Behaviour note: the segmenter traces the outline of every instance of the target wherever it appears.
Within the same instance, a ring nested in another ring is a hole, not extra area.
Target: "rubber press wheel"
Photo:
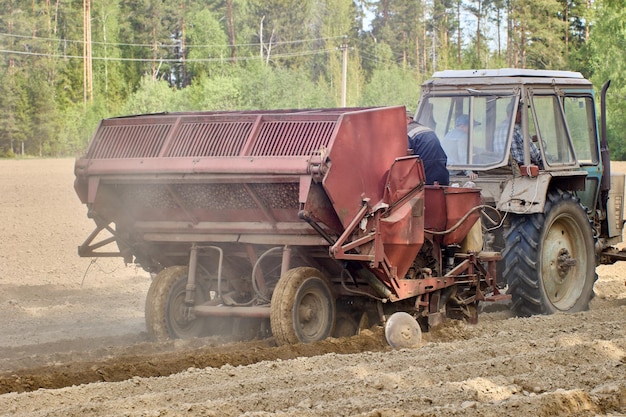
[[[512,218],[511,225],[506,237],[506,248],[503,255],[505,263],[505,273],[513,303],[512,307],[516,314],[522,316],[560,312],[572,313],[586,310],[593,295],[593,286],[596,279],[594,240],[592,229],[587,216],[577,198],[570,193],[558,191],[548,193],[544,213],[528,215],[517,215]]]
[[[155,340],[163,340],[179,338],[183,339],[204,336],[207,322],[206,320],[199,318],[190,319],[185,313],[185,298],[188,270],[187,266],[174,266],[161,271],[152,282],[147,294],[145,312],[146,325],[149,336]],[[194,304],[198,305],[205,302],[206,297],[202,287],[197,285]]]
[[[308,267],[297,267],[286,272],[279,280],[272,295],[270,313],[270,323],[273,335],[278,345],[315,342],[329,337],[333,332],[335,321],[335,300],[328,279],[316,269]]]

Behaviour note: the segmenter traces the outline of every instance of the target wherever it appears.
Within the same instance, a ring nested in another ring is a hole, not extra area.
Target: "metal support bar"
[[[344,255],[343,246],[342,246],[348,239],[365,215],[368,210],[368,205],[366,200],[359,211],[355,216],[353,220],[347,225],[344,231],[334,244],[330,247],[329,251],[331,256],[337,259],[344,259],[342,258],[338,258],[337,255]]]
[[[290,269],[291,261],[292,249],[289,245],[285,245],[283,249],[283,253],[281,265],[281,276],[282,276]]]
[[[276,229],[277,219],[274,217],[266,203],[257,195],[257,193],[253,191],[249,184],[245,183],[244,182],[243,186],[246,191],[253,200],[257,206],[262,212],[268,222],[269,222],[273,229]]]
[[[188,208],[183,202],[178,194],[174,191],[173,187],[169,184],[165,184],[166,189],[172,198],[180,208],[192,224],[197,225],[199,222],[197,218],[191,214]]]
[[[217,270],[217,295],[221,301],[222,292],[221,291],[222,271],[223,267],[223,250],[217,246],[200,246],[194,243],[191,248],[189,260],[189,269],[187,283],[186,287],[185,302],[188,305],[193,305],[194,301],[194,294],[197,288],[196,282],[197,280],[197,270],[199,265],[208,275],[208,273],[203,266],[198,264],[198,251],[205,249],[211,249],[217,251],[219,256]]]
[[[321,226],[310,217],[308,212],[301,210],[298,214],[299,218],[303,220],[309,224],[315,231],[331,245],[335,245],[335,241],[323,230]]]
[[[375,255],[361,256],[357,258],[351,258],[346,252],[370,242],[380,236],[380,233],[376,232],[372,232],[360,238],[341,246],[339,250],[337,251],[336,255],[343,255],[340,259],[352,259],[373,260]],[[346,255],[346,258],[342,257]]]
[[[185,304],[190,305],[194,305],[194,297],[196,289],[196,273],[197,269],[198,247],[196,244],[193,244],[191,248],[190,253],[188,273],[185,296]]]
[[[220,300],[222,295],[221,288],[222,271],[223,267],[223,260],[224,256],[222,248],[221,248],[217,246],[207,246],[204,248],[211,249],[212,249],[218,252],[219,256],[218,265],[217,288],[217,296],[218,296]]]
[[[97,226],[94,230],[80,246],[78,246],[78,252],[79,256],[84,257],[89,257],[93,256],[100,257],[118,257],[122,255],[119,251],[115,252],[104,252],[96,253],[95,250],[101,247],[103,247],[111,243],[115,242],[116,238],[112,237],[107,238],[97,243],[91,244],[93,241],[104,228],[103,226]]]
[[[197,317],[236,317],[259,318],[270,318],[270,309],[269,305],[261,306],[251,306],[247,307],[241,306],[215,306],[201,305],[192,308],[192,313]]]

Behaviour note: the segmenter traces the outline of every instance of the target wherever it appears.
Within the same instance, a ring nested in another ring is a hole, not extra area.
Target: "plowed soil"
[[[316,344],[276,347],[271,339],[241,343],[226,343],[211,338],[153,343],[147,340],[143,311],[151,276],[117,258],[92,260],[78,257],[77,248],[94,228],[73,190],[73,159],[0,161],[0,370],[0,415],[21,416],[332,416],[555,416],[626,415],[626,263],[599,267],[596,294],[588,312],[526,318],[513,318],[506,304],[483,304],[477,326],[452,321],[423,336],[425,344],[420,349],[390,350],[380,328],[373,328],[351,338],[327,340]],[[614,171],[626,172],[626,162],[613,163]]]

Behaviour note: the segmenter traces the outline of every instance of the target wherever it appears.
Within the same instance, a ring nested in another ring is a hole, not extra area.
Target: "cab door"
[[[587,170],[586,189],[577,193],[583,205],[589,209],[595,209],[599,194],[600,184],[603,170],[600,158],[597,133],[594,100],[592,94],[584,94],[573,92],[566,92],[563,98],[563,108],[576,158],[581,169]]]

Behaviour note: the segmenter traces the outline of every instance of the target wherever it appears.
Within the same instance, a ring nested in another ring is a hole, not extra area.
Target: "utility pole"
[[[341,103],[341,107],[346,107],[347,85],[347,70],[348,50],[348,46],[346,40],[344,36],[344,41],[340,48],[342,51],[342,84]]]
[[[83,74],[84,88],[84,103],[91,102],[93,101],[93,86],[92,63],[91,34],[90,2],[92,0],[83,0],[83,10],[84,14],[83,29],[83,48],[84,54],[83,58],[84,68]]]

